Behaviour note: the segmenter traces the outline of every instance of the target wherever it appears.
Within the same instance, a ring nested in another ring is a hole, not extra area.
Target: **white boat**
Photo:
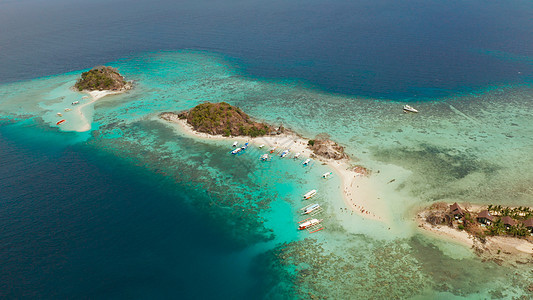
[[[332,172],[327,172],[323,174],[322,175],[323,178],[327,178],[333,174]]]
[[[305,199],[309,199],[315,195],[316,195],[317,191],[318,190],[312,190],[307,193],[303,195],[304,200]]]
[[[233,143],[232,147],[237,147],[238,143],[237,141]]]
[[[75,105],[79,104],[79,101],[75,101],[70,104]]]
[[[290,151],[287,149],[288,150],[284,150],[281,154],[280,157],[282,158],[289,154]]]
[[[250,143],[245,143],[244,146],[241,147],[241,150],[246,150],[249,144]]]
[[[270,159],[268,158],[270,158],[268,154],[264,154],[259,158],[263,161],[266,161]]]
[[[244,149],[241,148],[238,148],[234,149],[232,152],[231,150],[231,154],[235,154],[234,155],[238,153]]]
[[[72,110],[69,108],[65,108],[64,111],[67,112]]]
[[[260,149],[264,147],[266,145],[262,144],[259,146]]]
[[[57,116],[62,117],[62,113],[59,112],[58,111]]]
[[[299,224],[298,230],[303,230],[313,226],[317,225],[322,222],[322,220],[314,219],[309,219],[304,221]]]
[[[309,164],[311,160],[312,159],[306,159],[302,164],[305,166],[309,165]]]
[[[320,209],[320,205],[316,203],[305,207],[300,210],[302,210],[302,214],[309,214],[316,210]]]
[[[418,112],[419,111],[414,108],[408,105],[404,105],[403,109],[405,112],[409,112],[418,113]]]
[[[301,153],[299,152],[294,155],[294,159],[298,159],[300,157]]]

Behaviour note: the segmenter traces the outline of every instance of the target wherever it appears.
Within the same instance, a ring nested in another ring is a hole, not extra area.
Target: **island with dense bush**
[[[254,121],[245,113],[239,108],[231,105],[225,102],[213,103],[207,102],[198,105],[188,111],[177,114],[178,118],[186,121],[195,131],[205,133],[212,135],[233,136],[247,136],[254,137],[263,136],[269,134],[276,134],[284,129],[281,127],[277,129],[267,124]],[[164,113],[160,116],[167,120],[171,120],[174,114],[172,113]]]
[[[131,82],[126,81],[123,76],[119,73],[117,69],[107,66],[98,66],[86,72],[83,72],[78,80],[74,86],[78,91],[121,91],[126,90],[131,88]]]

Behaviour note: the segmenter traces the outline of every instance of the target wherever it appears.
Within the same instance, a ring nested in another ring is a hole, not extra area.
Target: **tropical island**
[[[81,79],[80,77],[74,86],[78,91],[105,91],[103,90],[112,91],[117,91],[126,90],[131,88],[131,82],[126,81],[124,77],[119,73],[117,69],[107,66],[98,66],[90,70],[81,74]]]
[[[372,190],[361,183],[362,187],[357,194],[350,191],[351,187],[367,179],[371,172],[363,166],[357,165],[352,165],[348,156],[344,151],[344,147],[329,139],[328,134],[320,134],[314,139],[308,139],[282,125],[275,126],[254,120],[240,109],[225,102],[215,103],[206,102],[198,105],[187,111],[175,112],[164,112],[159,114],[159,119],[175,125],[179,133],[199,139],[229,141],[233,143],[243,142],[261,148],[265,147],[266,155],[279,156],[285,153],[291,157],[309,161],[316,160],[333,168],[341,179],[344,202],[351,210],[368,218],[385,221],[386,216],[376,207]]]
[[[232,136],[248,136],[252,137],[263,136],[267,134],[276,134],[283,131],[283,127],[276,129],[268,124],[252,121],[250,117],[239,108],[231,105],[225,102],[213,103],[207,102],[198,105],[188,111],[182,112],[178,114],[178,118],[187,120],[187,123],[191,125],[195,131],[201,132],[213,135],[222,135],[227,137]],[[162,118],[168,117],[168,113],[162,115]]]
[[[449,204],[440,202],[434,204],[418,213],[419,227],[469,244],[479,256],[500,256],[504,254],[526,254],[530,259],[529,263],[533,263],[533,207],[503,207],[499,205],[477,206],[466,204],[461,207],[458,203]]]
[[[211,136],[234,137],[248,137],[252,138],[268,136],[290,136],[300,140],[304,138],[295,132],[285,128],[281,125],[277,127],[264,123],[255,121],[238,107],[229,104],[225,102],[214,103],[206,102],[200,104],[189,110],[177,113],[171,112],[160,113],[160,117],[165,120],[175,122],[182,119],[195,133],[203,133]],[[322,134],[311,140],[305,139],[305,146],[313,152],[314,156],[328,159],[341,160],[349,158],[344,152],[344,147],[330,140],[326,134]]]
[[[117,69],[107,66],[99,66],[82,73],[80,77],[75,83],[71,89],[76,92],[81,92],[89,95],[87,96],[76,96],[69,99],[71,101],[59,104],[64,107],[54,114],[53,122],[59,127],[66,131],[72,131],[83,132],[91,129],[92,117],[93,112],[92,105],[94,102],[106,96],[123,93],[133,88],[133,82],[124,80],[126,79],[119,73]],[[73,98],[79,100],[72,101]]]

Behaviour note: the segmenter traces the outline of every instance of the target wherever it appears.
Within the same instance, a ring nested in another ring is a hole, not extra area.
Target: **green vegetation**
[[[115,68],[104,66],[99,66],[101,67],[96,67],[87,72],[83,72],[80,79],[76,82],[75,86],[79,91],[86,90],[92,91],[93,90],[118,90],[123,89],[127,87],[127,83],[122,76],[118,72]]]
[[[509,216],[514,219],[519,220],[524,220],[533,217],[533,209],[532,209],[528,207],[521,207],[523,206],[513,208],[507,207],[503,207],[500,205],[488,205],[487,209],[492,215]]]
[[[255,137],[265,135],[273,131],[272,127],[266,124],[252,121],[250,117],[237,107],[232,106],[226,102],[214,103],[207,102],[198,105],[188,112],[179,115],[180,119],[187,119],[187,122],[192,125],[195,130],[211,134],[220,134],[224,136],[246,136]]]
[[[315,140],[309,140],[308,143],[308,145],[312,146],[310,147],[314,146],[315,142]]]

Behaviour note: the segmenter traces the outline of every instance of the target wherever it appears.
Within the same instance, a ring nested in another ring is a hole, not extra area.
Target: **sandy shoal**
[[[83,132],[87,131],[91,129],[92,118],[92,114],[88,116],[83,113],[84,108],[92,104],[98,100],[106,96],[124,93],[124,92],[128,90],[124,90],[114,91],[83,91],[90,95],[90,100],[82,104],[76,106],[72,111],[75,115],[77,120],[76,121],[77,126],[73,131],[79,132]]]

